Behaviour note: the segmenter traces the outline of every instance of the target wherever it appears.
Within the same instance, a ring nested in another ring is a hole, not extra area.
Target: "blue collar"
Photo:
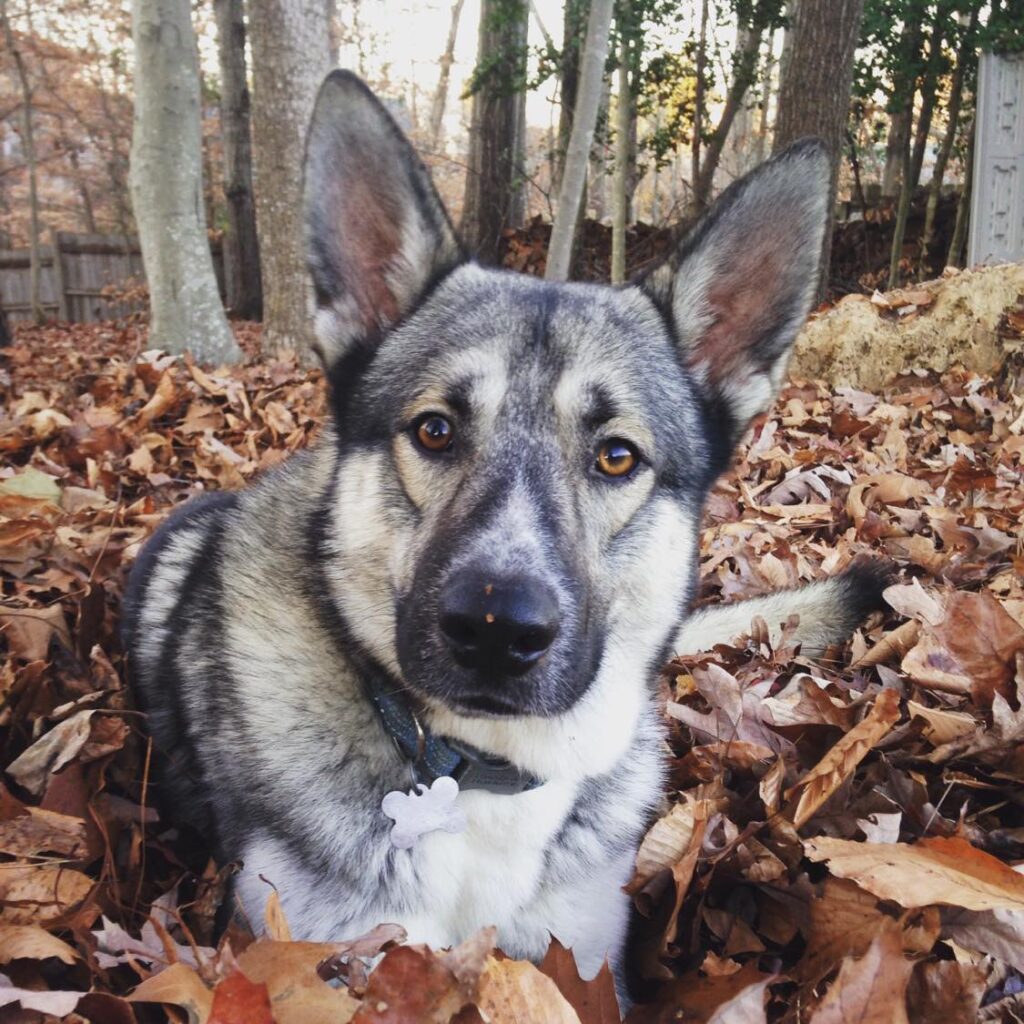
[[[394,694],[386,694],[373,687],[370,695],[383,725],[401,755],[409,761],[416,782],[429,786],[438,778],[448,775],[457,781],[461,790],[484,790],[496,794],[513,795],[533,789],[543,784],[541,780],[504,759],[486,754],[469,745],[450,738],[444,739],[429,731],[406,701]]]

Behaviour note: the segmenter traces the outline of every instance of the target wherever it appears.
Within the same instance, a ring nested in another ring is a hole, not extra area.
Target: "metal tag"
[[[381,807],[384,814],[395,821],[390,833],[391,842],[397,849],[408,849],[423,835],[439,830],[455,834],[464,831],[468,824],[465,813],[455,802],[460,788],[455,779],[449,776],[443,776],[436,779],[429,788],[423,784],[417,784],[416,790],[407,792],[391,791],[384,796]]]

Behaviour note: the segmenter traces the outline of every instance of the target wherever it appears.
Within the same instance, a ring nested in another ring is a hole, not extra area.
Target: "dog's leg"
[[[731,643],[740,635],[749,633],[753,617],[760,616],[767,622],[773,643],[778,641],[784,624],[794,614],[799,616],[799,625],[794,636],[804,654],[818,656],[831,644],[846,639],[867,615],[883,606],[882,592],[892,580],[890,563],[879,561],[858,562],[836,577],[802,587],[731,604],[705,607],[692,613],[683,624],[674,642],[674,654],[689,654],[708,650],[720,643]]]

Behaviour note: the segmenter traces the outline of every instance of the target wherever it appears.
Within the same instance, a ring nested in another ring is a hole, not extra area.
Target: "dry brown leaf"
[[[668,814],[656,821],[645,836],[637,852],[634,875],[625,890],[633,895],[638,892],[660,872],[670,868],[684,855],[691,845],[695,828],[695,802],[685,800],[672,806]]]
[[[278,892],[274,889],[267,900],[265,911],[265,920],[266,934],[269,939],[279,942],[289,942],[292,938],[291,931],[282,907]]]
[[[0,623],[12,653],[26,662],[46,659],[52,641],[57,640],[70,650],[73,646],[62,608],[58,603],[45,608],[32,608],[10,609],[0,613]]]
[[[50,775],[58,771],[75,757],[89,739],[91,731],[90,721],[95,710],[82,710],[54,726],[7,767],[7,772],[21,785],[36,796],[40,796],[46,787]]]
[[[78,952],[62,940],[52,935],[37,925],[17,925],[1,924],[0,929],[0,962],[5,964],[14,959],[26,958],[40,960],[54,957],[66,964],[75,963],[79,958]]]
[[[975,1024],[979,1008],[986,989],[986,972],[981,966],[960,964],[954,961],[945,961],[918,963],[912,974],[907,994],[907,1005],[911,1024]]]
[[[902,624],[894,630],[884,634],[878,642],[860,658],[852,663],[851,668],[864,668],[884,663],[892,659],[902,658],[916,643],[920,635],[920,625],[916,620],[911,620]]]
[[[183,964],[178,963],[143,981],[126,997],[129,1002],[159,1002],[181,1007],[189,1014],[189,1024],[207,1024],[213,1005],[213,993],[203,982],[195,971]]]
[[[387,953],[371,974],[362,1002],[352,1018],[353,1024],[405,1024],[414,1020],[426,1024],[447,1024],[469,999],[451,971],[438,956],[423,946],[400,946]]]
[[[1012,696],[1011,687],[1016,671],[1017,654],[1024,651],[1024,628],[1011,617],[987,590],[978,593],[958,592],[950,596],[943,621],[934,628],[935,637],[951,653],[963,675],[970,679],[972,697],[981,707],[989,707],[996,693],[1009,700]]]
[[[873,844],[823,837],[804,841],[806,855],[813,861],[827,861],[832,875],[850,879],[879,898],[891,900],[906,908],[940,905],[958,906],[970,910],[1024,910],[1024,878],[1001,861],[957,837],[924,839],[915,844]]]
[[[891,926],[882,930],[861,958],[844,960],[836,978],[810,1017],[810,1024],[909,1024],[906,1009],[906,991],[913,964],[904,958],[897,927]]]
[[[977,912],[953,908],[943,908],[941,916],[942,937],[964,948],[983,952],[1009,965],[1024,975],[1024,911],[998,910]]]
[[[923,734],[935,745],[944,744],[968,735],[978,730],[980,723],[972,716],[965,713],[927,707],[911,699],[907,705],[911,717],[921,717],[927,724]]]
[[[145,426],[164,415],[177,405],[180,399],[177,385],[172,371],[167,370],[162,375],[153,394],[149,400],[136,414],[135,421],[139,426]]]
[[[887,734],[900,716],[899,694],[892,690],[881,690],[869,713],[833,746],[817,765],[808,772],[798,784],[786,792],[786,799],[791,802],[798,792],[799,798],[790,818],[798,829],[805,824],[850,775],[880,739]]]
[[[30,865],[5,863],[0,865],[0,920],[4,924],[22,924],[45,923],[61,916],[87,897],[94,884],[90,878],[80,872],[68,868],[45,865]]]
[[[279,1018],[272,1012],[269,995],[266,986],[261,983],[252,983],[241,971],[237,970],[218,984],[214,990],[212,1004],[208,1024],[279,1024]]]
[[[913,648],[905,655],[900,667],[912,680],[925,688],[958,695],[967,695],[971,693],[972,681],[946,647],[929,632],[924,634]]]
[[[559,991],[554,981],[529,962],[490,958],[480,981],[480,990],[476,1003],[485,1019],[496,1024],[580,1024],[580,1019],[571,1005]]]
[[[612,974],[606,961],[595,978],[585,981],[580,976],[572,952],[553,938],[544,959],[539,965],[539,969],[556,983],[559,990],[576,1012],[582,1024],[619,1024],[621,1017]]]
[[[27,807],[25,812],[0,822],[0,852],[17,857],[30,857],[49,852],[71,857],[85,853],[85,823],[83,819],[46,810],[36,807]]]

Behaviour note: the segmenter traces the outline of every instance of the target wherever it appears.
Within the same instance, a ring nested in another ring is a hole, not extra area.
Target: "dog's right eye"
[[[413,425],[412,433],[418,445],[424,450],[430,453],[441,453],[451,448],[454,437],[454,430],[450,421],[443,416],[432,413],[420,417]]]

